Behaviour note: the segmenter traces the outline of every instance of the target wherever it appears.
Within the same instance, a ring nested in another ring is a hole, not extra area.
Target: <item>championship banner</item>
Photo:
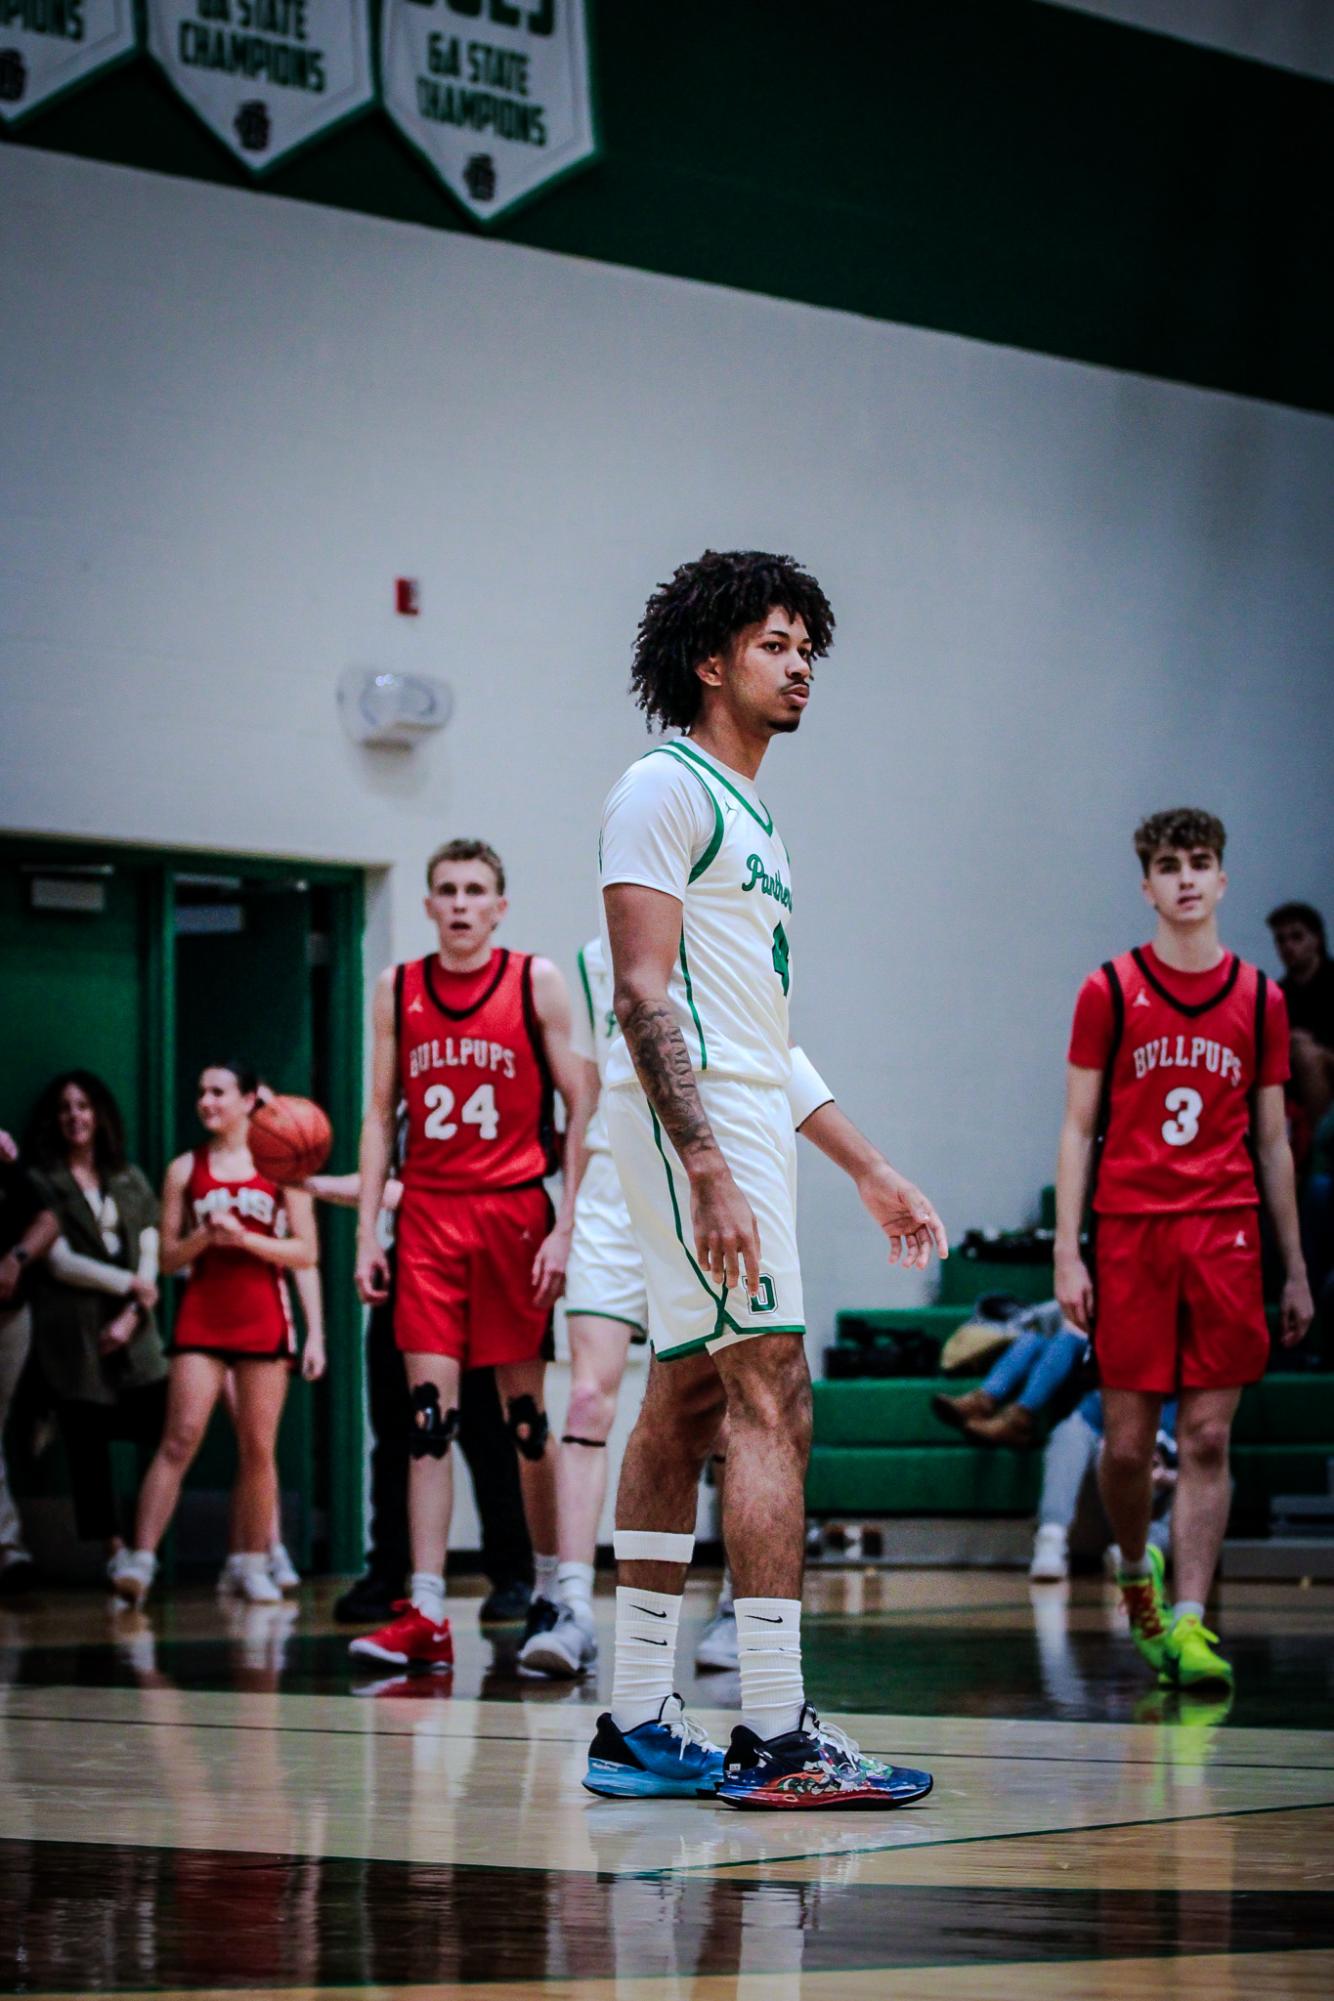
[[[260,173],[366,108],[374,96],[369,0],[146,0],[149,48],[174,87],[211,131],[253,172]]]
[[[11,124],[135,51],[138,39],[134,0],[0,0],[0,118]]]
[[[404,136],[475,218],[490,223],[570,172],[593,161],[597,149],[585,0],[383,0],[381,34],[382,91],[385,108]]]

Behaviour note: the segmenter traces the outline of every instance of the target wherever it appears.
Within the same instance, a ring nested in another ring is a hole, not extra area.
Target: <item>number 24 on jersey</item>
[[[499,1116],[495,1101],[494,1087],[490,1082],[479,1085],[463,1105],[456,1123],[453,1118],[456,1101],[454,1092],[444,1083],[436,1083],[427,1088],[423,1095],[423,1101],[429,1112],[424,1128],[424,1135],[431,1140],[448,1141],[459,1131],[459,1123],[476,1127],[483,1142],[496,1140],[499,1130]]]

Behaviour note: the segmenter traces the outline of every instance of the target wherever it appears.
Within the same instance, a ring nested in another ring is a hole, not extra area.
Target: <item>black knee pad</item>
[[[509,1401],[507,1408],[507,1425],[518,1452],[531,1461],[538,1461],[543,1457],[549,1433],[549,1422],[545,1411],[540,1411],[532,1395],[524,1394]]]
[[[440,1460],[446,1455],[460,1423],[458,1409],[442,1410],[439,1392],[434,1384],[424,1383],[416,1386],[411,1392],[411,1425],[409,1441],[409,1454],[413,1459],[430,1458]]]
[[[607,1440],[594,1440],[567,1433],[562,1436],[561,1444],[574,1444],[591,1449],[606,1449]]]

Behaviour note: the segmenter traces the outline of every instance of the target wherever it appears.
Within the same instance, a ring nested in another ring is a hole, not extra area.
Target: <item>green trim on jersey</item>
[[[672,745],[661,748],[682,753],[693,760],[695,765],[706,771],[735,798],[761,827],[767,836],[773,836],[773,820],[768,808],[760,801],[764,811],[762,816],[740,790],[712,766],[684,739],[678,739]]]
[[[719,1337],[724,1325],[735,1327],[726,1313],[727,1287],[723,1288],[721,1295],[717,1294],[688,1247],[682,1229],[680,1212],[671,1167],[664,1148],[659,1120],[650,1103],[649,1109],[655,1143],[663,1162],[671,1203],[675,1233],[694,1274],[717,1310],[713,1334],[697,1344],[703,1346]],[[668,1351],[674,1353],[687,1352],[686,1348]]]
[[[705,1038],[699,1013],[693,996],[693,985],[687,959],[683,925],[680,939],[679,958],[688,1006],[695,1026],[699,1041],[701,1061],[700,1066],[701,1073],[708,1070],[708,1056]]]
[[[643,1322],[596,1307],[568,1306],[564,1308],[566,1319],[581,1317],[594,1317],[623,1325],[642,1335],[646,1334],[647,1330]]]
[[[725,821],[716,797],[694,764],[677,755],[672,746],[658,746],[644,755],[662,754],[671,757],[690,773],[700,783],[713,810],[715,823],[713,834],[699,858],[691,868],[688,878],[688,883],[693,883],[709,866],[717,855],[725,834]]]
[[[806,1335],[806,1323],[791,1323],[774,1326],[741,1326],[726,1310],[727,1287],[718,1294],[697,1262],[684,1237],[672,1170],[663,1143],[660,1123],[650,1103],[649,1109],[655,1143],[663,1162],[671,1204],[675,1233],[695,1276],[717,1310],[714,1328],[711,1334],[665,1350],[654,1350],[658,1360],[669,1360],[705,1350],[720,1339],[725,1328],[742,1339],[773,1333]]]
[[[591,985],[586,967],[584,950],[580,948],[577,954],[577,963],[588,1012],[590,1029],[595,1049],[598,1041],[596,1014],[591,989]]]
[[[729,1317],[728,1326],[740,1341],[775,1334],[793,1334],[805,1337],[807,1329],[804,1323],[774,1327],[758,1326],[751,1328],[739,1328]],[[693,1353],[708,1352],[721,1337],[713,1335],[706,1337],[701,1337],[671,1349],[654,1351],[655,1359],[663,1362],[682,1358]]]

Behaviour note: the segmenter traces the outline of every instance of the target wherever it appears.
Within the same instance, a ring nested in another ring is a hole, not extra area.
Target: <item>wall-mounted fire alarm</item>
[[[416,578],[398,577],[395,581],[395,609],[397,614],[407,616],[418,616],[420,612],[420,584]]]

